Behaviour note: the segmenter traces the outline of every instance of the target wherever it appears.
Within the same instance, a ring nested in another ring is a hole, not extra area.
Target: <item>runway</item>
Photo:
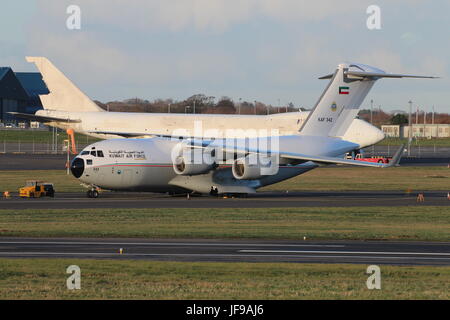
[[[64,170],[66,167],[67,155],[63,154],[0,154],[0,166],[1,170]],[[70,161],[75,157],[70,154]]]
[[[132,259],[161,261],[236,262],[283,262],[306,263],[336,263],[369,264],[414,265],[450,265],[450,242],[416,242],[360,241],[294,241],[216,240],[203,239],[199,240],[152,240],[130,239],[67,239],[1,238],[0,243],[0,258],[51,258]],[[120,247],[123,251],[120,255]]]
[[[263,208],[286,207],[352,207],[359,206],[363,207],[384,206],[450,206],[450,201],[447,197],[448,191],[434,191],[424,192],[425,202],[417,202],[417,192],[408,193],[395,191],[366,191],[362,192],[348,191],[341,192],[262,192],[243,198],[230,198],[203,196],[192,196],[188,199],[184,196],[173,196],[147,193],[105,192],[95,199],[87,198],[84,193],[57,193],[54,198],[20,198],[16,195],[9,199],[0,199],[0,209],[18,210],[27,209],[100,209],[123,208]]]

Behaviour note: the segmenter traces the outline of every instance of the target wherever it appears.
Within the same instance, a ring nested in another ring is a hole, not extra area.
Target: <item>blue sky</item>
[[[46,56],[92,98],[104,101],[137,97],[146,99],[169,98],[180,100],[198,92],[217,97],[228,96],[235,100],[260,101],[274,105],[292,102],[297,106],[312,107],[327,84],[318,77],[332,72],[337,64],[344,61],[352,61],[373,65],[386,71],[437,75],[443,78],[436,80],[389,79],[378,81],[362,106],[367,107],[371,98],[384,109],[407,109],[409,99],[430,112],[433,105],[439,112],[450,112],[450,44],[448,33],[450,29],[450,1],[444,0],[429,1],[411,0],[383,1],[348,0],[339,2],[332,0],[315,1],[293,0],[170,0],[163,1],[77,0],[32,0],[2,3],[1,8],[4,14],[0,23],[0,65],[13,67],[15,71],[34,71],[34,66],[25,62],[25,55],[39,55]],[[72,4],[80,5],[81,13],[81,30],[69,30],[66,26],[67,15],[66,8]],[[367,6],[377,4],[381,10],[381,30],[369,30],[366,26]]]

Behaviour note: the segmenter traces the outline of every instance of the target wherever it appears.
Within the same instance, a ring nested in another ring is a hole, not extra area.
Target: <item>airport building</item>
[[[39,97],[39,94],[48,94],[49,92],[45,84],[42,79],[42,75],[39,73],[20,72],[16,73],[9,67],[0,67],[0,122],[5,123],[17,123],[19,120],[7,112],[18,112],[33,113],[42,107]]]
[[[450,137],[450,124],[412,124],[412,132],[411,136],[419,138],[446,138]],[[410,125],[382,125],[381,129],[386,136],[386,137],[405,138],[409,138]]]

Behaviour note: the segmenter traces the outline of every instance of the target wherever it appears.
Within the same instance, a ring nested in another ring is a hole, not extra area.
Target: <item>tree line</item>
[[[107,111],[116,112],[136,112],[159,113],[186,113],[209,114],[254,114],[263,115],[284,112],[294,112],[305,109],[295,107],[292,102],[284,106],[274,106],[256,101],[252,102],[244,101],[235,102],[231,98],[224,96],[217,100],[213,97],[202,94],[197,94],[181,101],[175,101],[172,99],[158,99],[151,101],[138,98],[133,98],[120,101],[115,101],[104,103],[99,101],[95,101],[100,107]]]
[[[126,99],[122,101],[114,101],[103,103],[99,101],[95,101],[98,105],[106,111],[117,112],[171,113],[223,114],[263,115],[287,112],[307,111],[308,109],[296,106],[291,102],[284,106],[274,106],[257,101],[250,102],[241,100],[237,102],[226,96],[216,99],[215,97],[202,94],[197,94],[181,101],[176,101],[172,99],[156,99],[152,101],[136,98]],[[382,125],[393,124],[408,124],[408,114],[402,113],[397,113],[393,114],[382,110],[380,108],[372,111],[365,109],[359,111],[358,117],[379,127]],[[430,112],[420,112],[416,118],[416,113],[412,113],[412,123],[415,124],[417,118],[419,123],[432,123],[433,114]],[[434,123],[439,124],[450,123],[450,115],[445,113],[434,113]]]

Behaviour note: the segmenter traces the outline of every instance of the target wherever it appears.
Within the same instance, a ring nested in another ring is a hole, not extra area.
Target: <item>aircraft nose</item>
[[[74,177],[79,178],[81,177],[84,171],[84,160],[80,158],[76,157],[77,158],[74,158],[71,164],[70,169]]]
[[[378,132],[377,130],[376,137],[376,141],[379,142],[383,140],[384,138],[385,140],[385,135],[383,131],[378,129],[377,127]]]

